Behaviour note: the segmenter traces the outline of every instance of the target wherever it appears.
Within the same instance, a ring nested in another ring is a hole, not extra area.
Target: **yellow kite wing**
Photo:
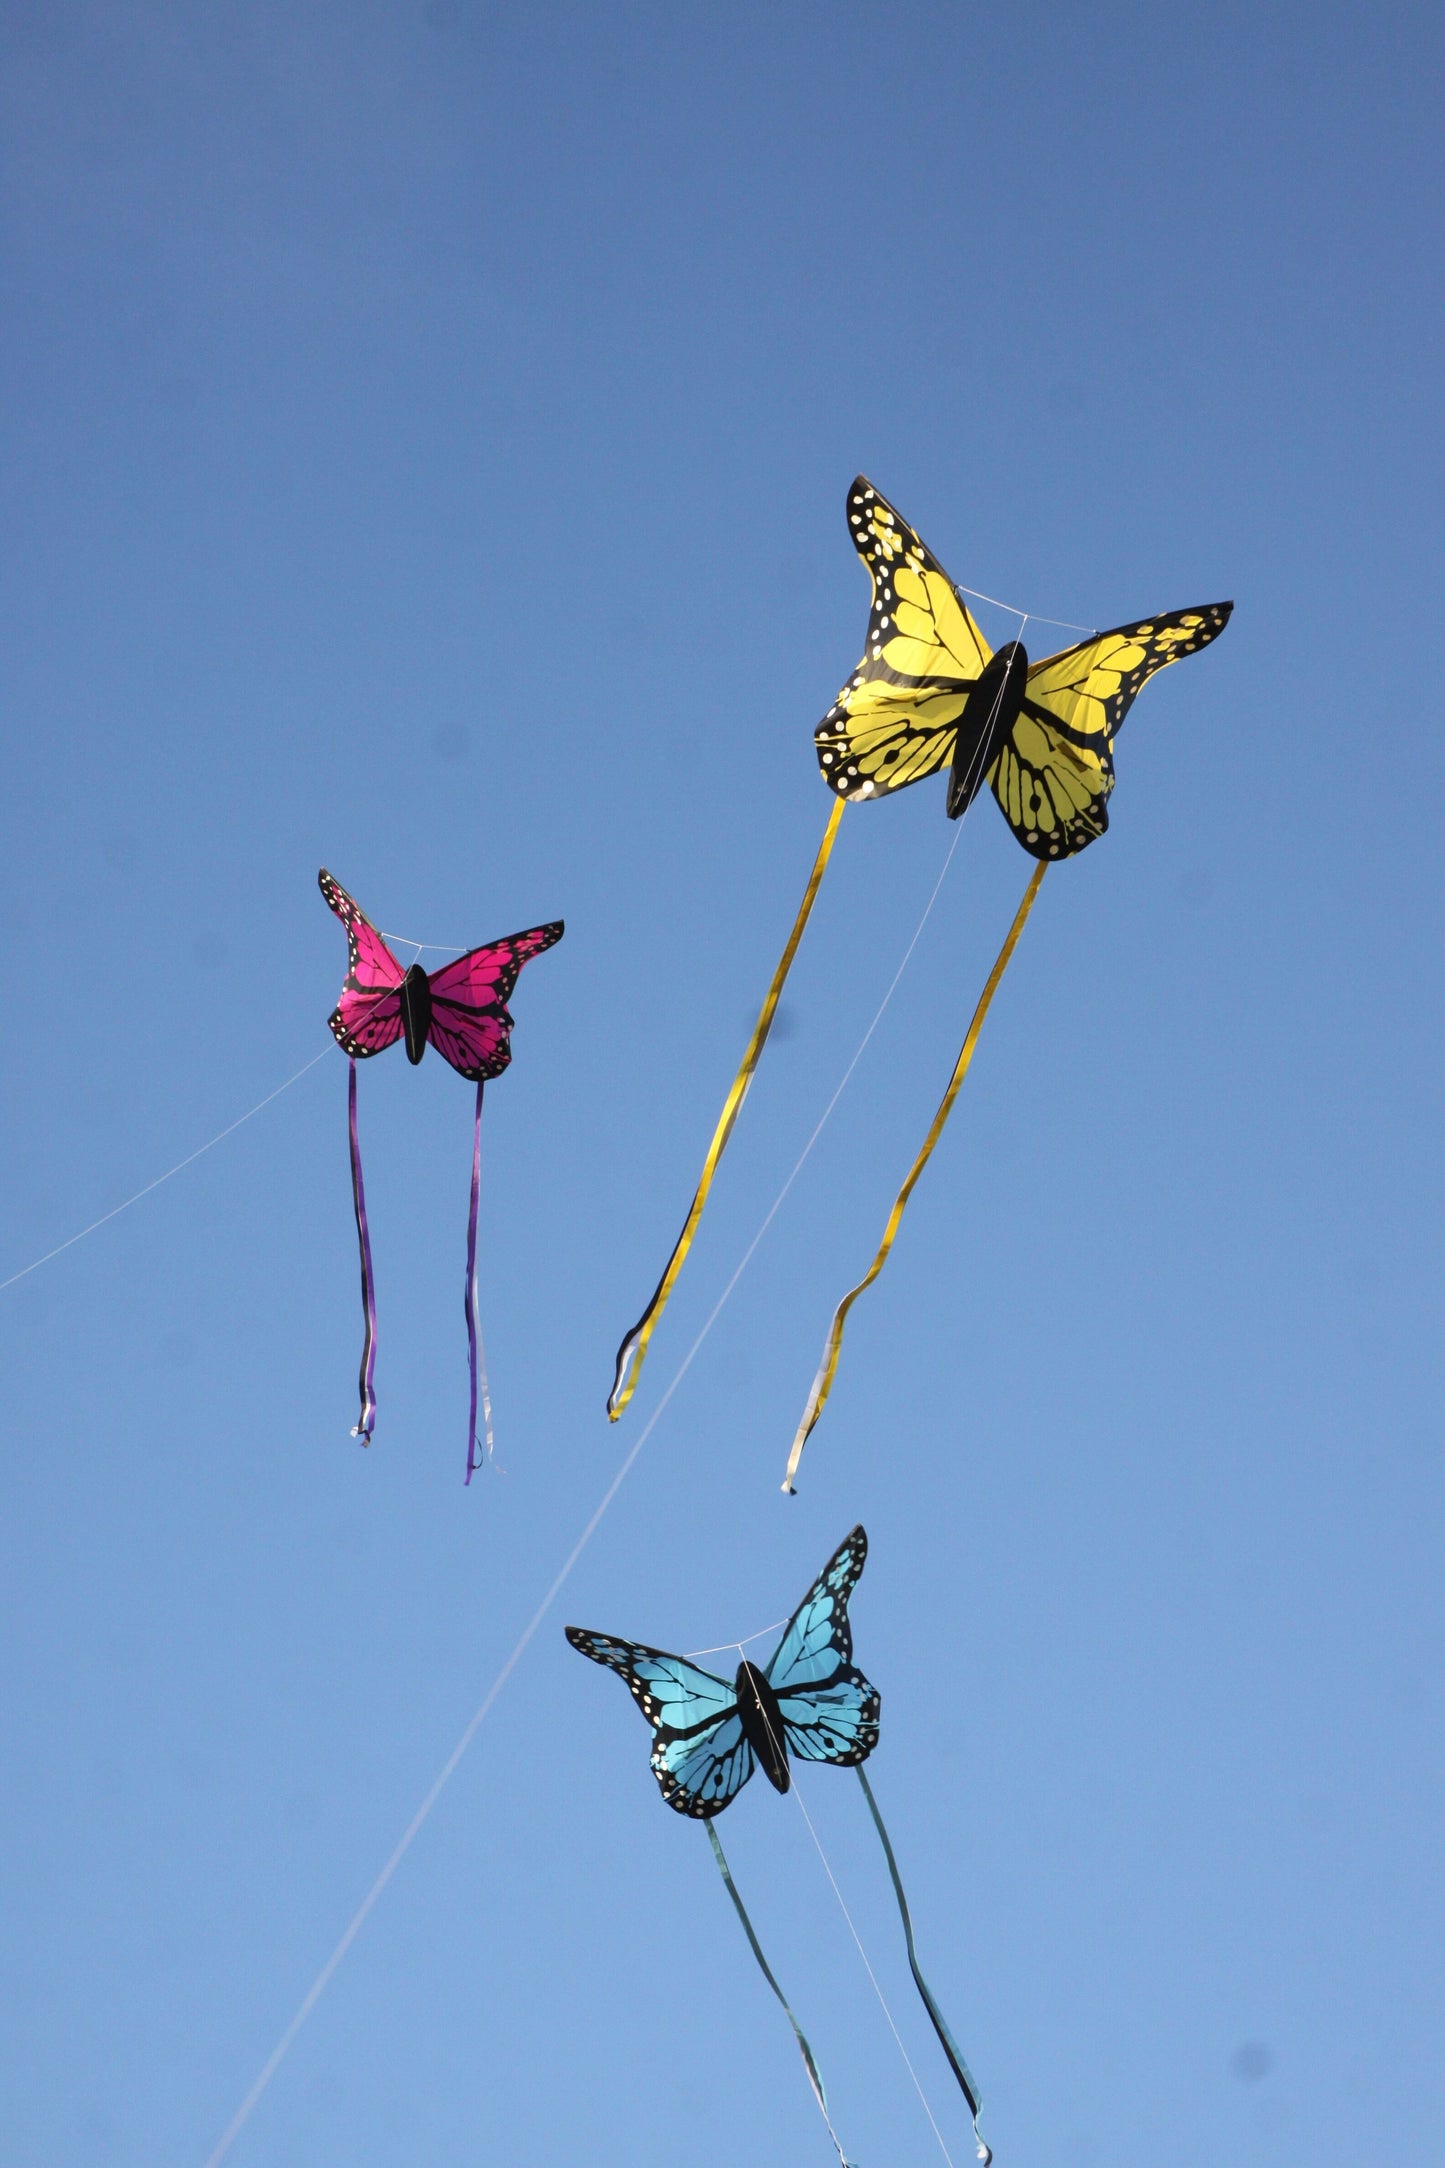
[[[1021,709],[988,777],[1005,818],[1024,848],[1043,860],[1074,855],[1102,834],[1107,826],[1107,800],[1114,783],[1112,741],[1136,695],[1154,672],[1206,646],[1226,625],[1233,605],[1225,603],[1181,611],[1114,629],[1030,666]]]
[[[861,475],[848,491],[848,520],[854,543],[871,576],[873,594],[864,657],[815,732],[820,770],[841,798],[862,798],[891,792],[938,770],[951,760],[956,727],[969,693],[992,653],[945,572],[915,531]]]

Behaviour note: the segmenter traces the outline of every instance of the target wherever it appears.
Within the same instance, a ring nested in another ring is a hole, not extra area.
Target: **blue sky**
[[[234,2166],[830,2160],[785,2024],[754,1969],[699,1832],[660,1805],[627,1695],[565,1648],[564,1619],[694,1649],[779,1619],[855,1520],[873,1539],[853,1622],[885,1714],[872,1772],[912,1897],[924,1963],[981,2082],[999,2168],[1431,2161],[1440,2125],[1440,706],[1432,653],[1440,587],[1439,25],[1425,9],[370,6],[14,6],[1,23],[5,787],[0,893],[13,985],[3,1079],[4,1279],[203,1143],[320,1051],[327,1059],[192,1169],[0,1296],[6,1735],[0,1798],[0,2113],[12,2168],[202,2166],[651,1412],[796,1160],[911,938],[950,841],[939,785],[849,815],[769,1053],[631,1411],[602,1419],[613,1349],[660,1270],[827,813],[809,736],[859,652],[868,591],[842,521],[846,483],[864,468],[964,582],[1042,616],[1093,623],[1233,595],[1228,634],[1146,691],[1122,735],[1110,835],[1046,883],[950,1129],[849,1345],[794,1502],[776,1489],[833,1301],[868,1259],[1029,868],[987,801],[977,806],[898,993],[821,1140],[566,1589],[232,2151]],[[324,862],[385,928],[455,946],[561,914],[569,932],[520,982],[514,1065],[486,1106],[481,1282],[503,1473],[463,1489],[468,1091],[438,1060],[375,1062],[360,1081],[381,1322],[375,1448],[351,1444],[360,1321],[345,1144],[345,1066],[324,1033],[345,953],[314,884]],[[840,2136],[864,2168],[940,2157],[800,1816],[758,1782],[721,1824],[745,1897],[829,2078]],[[851,1779],[820,1770],[804,1797],[956,2163],[971,2157],[966,2123],[909,1985],[883,1863]]]

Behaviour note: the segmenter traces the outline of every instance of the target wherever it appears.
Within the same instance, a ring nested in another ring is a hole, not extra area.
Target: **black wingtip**
[[[324,866],[318,870],[318,888],[329,908],[344,922],[346,907],[359,911],[354,899],[335,876]]]

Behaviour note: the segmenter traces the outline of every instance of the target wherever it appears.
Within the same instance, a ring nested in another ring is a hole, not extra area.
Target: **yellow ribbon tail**
[[[846,802],[836,797],[790,934],[708,1148],[700,1178],[680,1234],[652,1298],[636,1324],[625,1334],[617,1353],[614,1383],[606,1405],[609,1419],[616,1422],[635,1391],[651,1337],[688,1254],[718,1166],[740,1112],[773,1023],[778,1002],[811,913],[833,846]]]
[[[816,1374],[790,1452],[782,1490],[791,1494],[804,1447],[829,1398],[839,1360],[846,1322],[851,1306],[877,1279],[889,1255],[910,1196],[941,1135],[970,1066],[983,1023],[1037,896],[1048,862],[1042,861],[1036,867],[978,1002],[948,1084],[922,1146],[894,1202],[880,1244],[865,1277],[844,1296],[833,1314],[821,1364]]]

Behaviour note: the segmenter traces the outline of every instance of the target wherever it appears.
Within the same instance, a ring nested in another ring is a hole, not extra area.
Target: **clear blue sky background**
[[[921,529],[957,579],[1047,616],[1106,624],[1163,607],[1236,597],[1225,639],[1145,693],[1121,744],[1112,828],[1046,884],[952,1125],[878,1290],[856,1312],[839,1386],[791,1504],[777,1492],[832,1300],[869,1256],[1029,867],[986,801],[892,1006],[804,1173],[533,1648],[236,2146],[234,2168],[831,2158],[781,2016],[750,1961],[698,1829],[663,1809],[646,1766],[647,1732],[560,1635],[565,1618],[688,1649],[751,1632],[784,1613],[854,1521],[874,1544],[854,1606],[859,1658],[883,1690],[875,1776],[914,1902],[925,1963],[983,2085],[1000,2168],[1400,2163],[1438,2158],[1441,2122],[1440,46],[1433,10],[12,4],[3,11],[3,712],[1,919],[8,943],[2,1278],[201,1144],[324,1047],[344,943],[314,887],[326,862],[385,928],[460,945],[560,913],[565,944],[524,976],[512,1070],[488,1098],[482,1264],[502,1474],[462,1489],[469,1091],[436,1059],[363,1072],[363,1123],[381,1306],[376,1443],[349,1442],[360,1325],[345,1143],[345,1064],[334,1051],[274,1106],[126,1216],[3,1294],[5,1656],[0,2123],[7,2168],[199,2168],[560,1564],[780,1187],[905,949],[952,834],[941,785],[852,814],[705,1227],[630,1414],[601,1416],[615,1342],[654,1282],[827,810],[809,736],[860,649],[867,589],[842,521],[861,466]],[[795,1806],[755,1783],[721,1825],[766,1942],[829,2077],[849,2157],[882,2168],[940,2157]],[[855,1784],[816,1770],[804,1793],[957,2163],[966,2123],[908,1983],[883,1865]]]

